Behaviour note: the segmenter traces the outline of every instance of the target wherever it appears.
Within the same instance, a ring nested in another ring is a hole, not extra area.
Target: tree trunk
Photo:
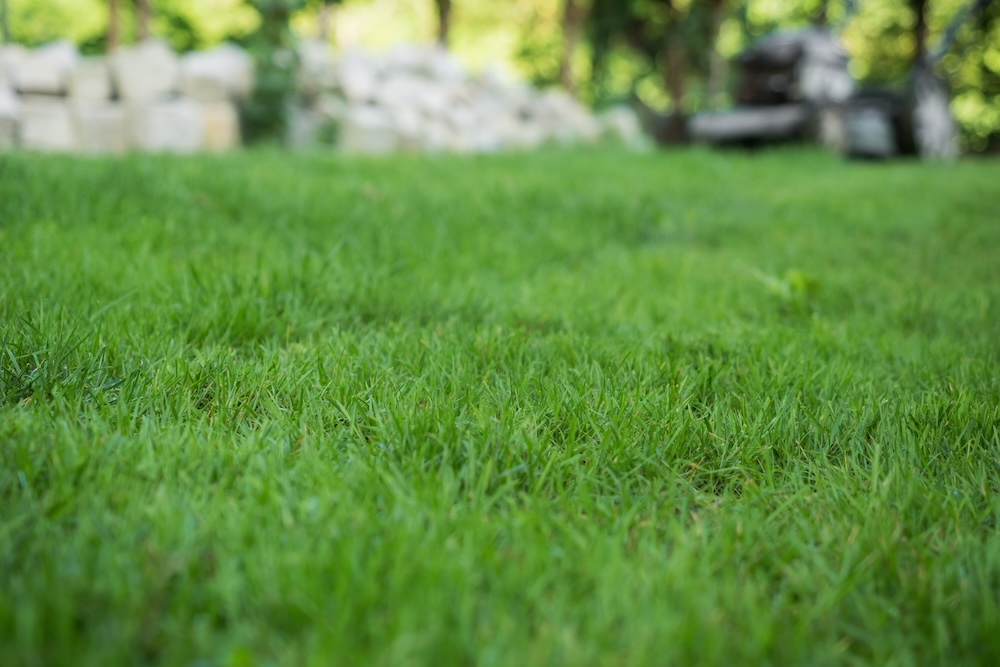
[[[827,26],[829,22],[828,13],[829,0],[820,0],[819,6],[815,17],[813,23],[817,26],[823,27]]]
[[[718,40],[722,23],[725,18],[725,5],[724,0],[710,0],[709,10],[710,14],[709,37],[711,48],[709,59],[709,73],[707,89],[709,107],[713,109],[721,108],[724,100],[725,89],[728,72],[728,62],[718,49]]]
[[[136,24],[136,33],[137,41],[142,42],[149,38],[150,34],[151,11],[150,0],[135,0]]]
[[[0,0],[0,36],[4,45],[10,44],[12,40],[9,27],[8,16],[8,5],[7,0]]]
[[[687,64],[687,54],[682,21],[683,17],[672,0],[660,0],[660,7],[667,25],[666,41],[660,54],[660,65],[666,91],[670,97],[672,109],[669,115],[661,118],[655,127],[653,133],[658,143],[664,145],[685,143],[687,136],[687,112],[685,98],[685,88]]]
[[[669,30],[669,35],[666,50],[663,76],[666,90],[671,100],[673,111],[678,114],[685,115],[685,79],[687,63],[687,55],[682,33],[675,17],[675,24]]]
[[[660,54],[660,67],[662,72],[665,88],[670,98],[674,113],[684,113],[685,72],[687,63],[687,58],[682,25],[682,18],[675,5],[673,0],[660,0],[659,4],[664,21],[667,25],[666,39]]]
[[[754,35],[751,29],[750,20],[750,11],[751,0],[746,0],[739,5],[737,12],[737,16],[739,21],[741,35],[742,49],[748,48],[754,42]]]
[[[914,59],[914,63],[920,63],[924,61],[927,51],[927,0],[911,0],[911,6],[916,15],[916,22],[914,30],[915,46]]]
[[[118,0],[108,0],[108,10],[109,14],[106,41],[106,50],[109,55],[115,52],[120,44],[119,7]]]
[[[577,87],[573,69],[573,56],[579,43],[582,25],[586,14],[585,8],[580,5],[578,0],[565,0],[564,10],[562,19],[563,47],[560,57],[559,72],[559,80],[564,89],[572,95],[576,97]]]
[[[448,47],[451,24],[451,0],[435,0],[437,9],[438,19],[438,28],[437,43],[444,48]]]
[[[330,30],[331,18],[333,10],[332,3],[328,1],[323,1],[319,7],[317,17],[318,27],[317,36],[322,41],[328,41]]]

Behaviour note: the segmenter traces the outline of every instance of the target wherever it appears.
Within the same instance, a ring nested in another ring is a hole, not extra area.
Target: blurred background
[[[733,60],[764,35],[823,25],[843,44],[852,78],[863,88],[904,90],[916,62],[926,56],[951,93],[950,105],[964,151],[996,151],[1000,145],[1000,2],[971,0],[439,0],[0,0],[3,42],[33,47],[61,39],[71,40],[84,55],[105,53],[119,44],[129,44],[146,35],[161,37],[178,53],[205,49],[227,41],[259,51],[271,22],[271,44],[304,37],[329,43],[332,52],[362,48],[380,51],[402,43],[439,43],[472,72],[491,66],[542,88],[559,87],[589,107],[604,108],[625,102],[647,114],[660,117],[683,116],[732,107],[739,74]]]

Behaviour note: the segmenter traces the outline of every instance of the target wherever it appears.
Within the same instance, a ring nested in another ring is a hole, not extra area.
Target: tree
[[[243,110],[244,129],[249,140],[283,140],[288,127],[288,115],[291,99],[295,92],[298,61],[295,48],[295,39],[290,26],[290,21],[293,13],[305,7],[305,0],[244,0],[260,15],[260,23],[256,32],[250,36],[248,45],[255,64],[254,86],[248,103]]]
[[[7,0],[0,0],[0,37],[5,45],[12,42],[9,26],[8,15],[8,7]]]
[[[709,16],[709,36],[711,40],[711,48],[709,56],[709,66],[706,95],[708,105],[713,108],[718,108],[724,99],[726,82],[728,70],[728,62],[719,49],[717,43],[722,24],[726,17],[726,5],[725,0],[708,0],[707,5]]]
[[[918,64],[923,62],[927,53],[927,11],[928,5],[927,0],[910,0],[910,6],[916,18],[914,28],[914,44],[913,63]]]
[[[335,5],[341,4],[342,0],[309,0],[305,3],[307,8],[315,10],[316,14],[316,35],[319,40],[324,41],[329,40],[334,8]]]
[[[106,35],[106,50],[109,54],[116,50],[121,43],[121,7],[118,0],[108,0],[108,21]],[[131,4],[134,11],[135,23],[135,36],[138,41],[143,41],[150,36],[150,25],[152,14],[150,0],[132,0]]]
[[[991,0],[972,0],[964,7],[957,11],[944,31],[933,53],[929,51],[927,44],[928,22],[928,0],[911,0],[911,5],[916,17],[914,31],[915,43],[909,95],[911,108],[914,146],[921,157],[935,159],[952,159],[957,157],[958,145],[957,129],[951,108],[951,92],[948,85],[939,77],[939,63],[943,56],[951,50],[960,29],[971,20],[976,23]]]
[[[106,49],[109,54],[114,52],[118,48],[120,41],[119,5],[118,0],[108,0],[108,9],[109,15],[108,20],[106,44]]]
[[[1000,68],[996,63],[1000,62],[1000,2],[993,0],[928,0],[919,4],[914,0],[830,0],[832,19],[835,7],[850,16],[850,21],[841,22],[843,40],[852,55],[852,65],[862,85],[899,88],[912,81],[915,64],[923,53],[934,62],[937,75],[945,77],[952,94],[951,109],[960,125],[966,146],[980,151],[1000,141]]]
[[[602,80],[607,74],[607,65],[615,51],[627,50],[641,65],[640,73],[633,81],[630,97],[639,108],[655,138],[661,143],[677,143],[686,140],[686,120],[694,106],[688,82],[698,82],[700,91],[708,90],[711,84],[720,89],[724,84],[725,61],[718,55],[713,56],[719,28],[726,14],[727,6],[723,1],[687,2],[679,0],[595,0],[587,21],[593,52],[593,68],[599,91],[603,87]],[[665,115],[651,108],[637,92],[641,82],[650,83],[655,79],[670,104],[670,113]],[[709,75],[715,67],[714,77]]]
[[[438,19],[437,41],[440,46],[446,48],[448,47],[449,41],[452,17],[452,5],[451,0],[435,0]]]
[[[136,37],[138,41],[145,41],[150,35],[151,9],[150,0],[134,0],[134,6],[136,22]]]
[[[659,0],[660,10],[663,16],[663,20],[667,25],[665,52],[658,54],[658,58],[663,59],[661,67],[664,77],[665,86],[673,104],[674,114],[683,121],[688,112],[685,97],[685,85],[687,73],[687,50],[684,41],[683,10],[680,9],[676,0]]]
[[[323,41],[327,41],[329,37],[332,9],[334,3],[330,0],[323,0],[320,4],[317,10],[317,38]]]
[[[565,0],[561,23],[563,42],[560,54],[558,77],[559,81],[566,91],[573,95],[577,95],[577,84],[574,73],[572,60],[580,40],[583,24],[587,14],[587,7],[579,0]]]

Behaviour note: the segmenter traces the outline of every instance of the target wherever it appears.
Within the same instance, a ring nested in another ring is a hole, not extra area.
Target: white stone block
[[[338,69],[343,70],[357,70],[362,69],[371,71],[377,76],[381,74],[385,69],[385,63],[378,57],[370,52],[360,49],[350,48],[342,51],[339,55],[335,62]]]
[[[504,74],[497,65],[492,65],[487,67],[470,82],[473,85],[478,89],[501,97],[505,96],[509,86]]]
[[[587,143],[593,143],[598,141],[601,137],[603,131],[599,122],[589,111],[581,110],[578,113],[571,115],[569,121],[572,126],[578,140]]]
[[[407,74],[412,75],[426,71],[427,60],[426,55],[427,49],[417,45],[404,43],[396,45],[385,54],[384,60],[387,71],[399,74]]]
[[[375,102],[379,105],[391,109],[404,106],[414,107],[421,94],[422,90],[430,84],[426,81],[410,74],[402,73],[395,73],[378,81],[374,97]]]
[[[646,140],[641,122],[634,110],[625,106],[616,106],[607,110],[598,117],[598,121],[603,128],[603,134],[605,138],[623,143],[627,146],[639,147],[644,144]]]
[[[427,72],[430,77],[442,83],[460,83],[466,81],[467,75],[465,68],[454,57],[448,50],[435,47],[425,56]]]
[[[325,41],[305,39],[300,42],[298,49],[300,63],[298,81],[300,91],[310,95],[315,95],[321,92],[333,89],[337,84],[337,71],[331,53],[330,46]]]
[[[186,75],[182,72],[179,87],[182,95],[201,102],[222,102],[231,99],[227,84],[223,79],[212,76],[196,75]]]
[[[410,151],[420,150],[421,145],[421,137],[424,127],[424,120],[418,110],[411,106],[397,106],[389,110],[393,130],[400,144],[400,148]]]
[[[339,85],[346,99],[353,103],[363,104],[373,101],[378,91],[378,78],[372,71],[360,69],[358,70],[341,70],[338,79]]]
[[[64,99],[42,96],[23,96],[21,106],[20,145],[29,150],[52,151],[73,151],[80,147],[76,127],[68,104]]]
[[[563,115],[577,111],[578,105],[574,99],[568,94],[561,90],[553,89],[545,91],[538,96],[537,101],[539,108],[555,115]]]
[[[318,113],[311,109],[300,106],[292,107],[288,120],[288,125],[285,139],[286,144],[294,148],[309,148],[317,143],[321,127],[323,126],[324,120]]]
[[[421,139],[421,146],[424,151],[430,153],[438,153],[450,150],[454,142],[454,133],[449,127],[439,120],[431,119],[425,123]]]
[[[27,52],[16,65],[13,78],[16,89],[24,94],[38,94],[61,95],[66,92],[69,76],[76,65],[79,56],[75,46],[67,41],[58,41]]]
[[[442,119],[454,130],[461,133],[476,128],[478,124],[479,119],[476,113],[469,107],[465,105],[455,104],[448,108]]]
[[[334,65],[333,60],[329,44],[324,41],[316,39],[302,39],[298,45],[298,53],[301,67],[311,69],[321,69]]]
[[[201,103],[202,110],[204,143],[205,150],[217,152],[228,150],[238,147],[240,143],[240,132],[239,117],[236,107],[229,101]]]
[[[10,88],[0,81],[0,149],[13,147],[17,141],[18,126],[20,115],[20,101]]]
[[[125,109],[121,104],[109,102],[76,101],[72,102],[72,111],[78,134],[80,152],[95,154],[113,153],[118,155],[128,150],[128,135]]]
[[[66,73],[55,64],[38,58],[29,58],[20,64],[14,76],[15,85],[18,91],[23,94],[36,94],[63,95],[66,87]]]
[[[114,83],[120,97],[124,100],[134,103],[143,103],[177,91],[180,68],[178,59],[166,43],[160,40],[151,39],[132,47],[121,48],[112,56],[111,66]]]
[[[453,97],[445,87],[439,85],[435,82],[431,81],[417,92],[417,96],[414,102],[415,106],[423,111],[427,116],[435,118],[440,118],[444,116],[452,104]]]
[[[185,98],[159,100],[143,104],[132,104],[129,109],[129,123],[133,146],[141,150],[159,152],[193,153],[201,150],[204,145],[204,125],[201,106],[198,102]]]
[[[16,120],[0,117],[0,151],[12,148],[17,145],[18,126]]]
[[[474,130],[470,137],[471,150],[478,153],[491,153],[499,151],[503,148],[501,137],[496,129],[489,125],[482,125]]]
[[[366,103],[373,100],[377,91],[382,68],[376,59],[363,51],[348,50],[343,52],[336,66],[336,80],[346,99],[353,103]]]
[[[470,79],[463,66],[447,52],[436,47],[402,45],[380,57],[357,49],[342,53],[335,66],[336,87],[308,95],[309,102],[302,111],[338,124],[339,142],[344,150],[354,152],[382,152],[402,150],[490,152],[507,148],[532,149],[553,141],[568,143],[596,141],[605,131],[592,112],[567,94],[557,91],[542,94],[494,69]],[[637,142],[643,138],[634,115],[618,123],[636,122]],[[629,134],[631,125],[620,131]]]
[[[317,114],[325,121],[338,121],[344,117],[349,107],[346,101],[342,96],[331,93],[323,93],[316,99],[314,107]]]
[[[224,44],[209,50],[185,55],[180,60],[180,74],[179,87],[183,95],[204,102],[217,102],[244,99],[249,96],[253,81],[253,65],[251,57],[236,45]]]
[[[338,136],[341,149],[347,152],[382,154],[391,152],[398,147],[397,137],[389,114],[383,110],[377,108],[360,106],[351,108],[340,123]]]
[[[544,129],[537,123],[524,121],[517,118],[510,118],[499,128],[504,147],[521,150],[530,150],[539,148],[544,144],[547,138]]]
[[[97,57],[80,59],[70,76],[69,81],[69,94],[72,99],[82,101],[101,101],[110,100],[112,93],[110,71],[106,59]]]
[[[15,74],[20,64],[27,56],[28,50],[21,46],[16,44],[4,45],[0,47],[0,86],[7,86],[14,87],[14,82]]]

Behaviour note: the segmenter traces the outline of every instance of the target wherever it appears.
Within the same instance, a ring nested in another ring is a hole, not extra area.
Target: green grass
[[[1000,664],[1000,163],[851,165],[816,153],[790,152],[745,156],[693,151],[655,154],[563,153],[503,157],[370,160],[255,153],[210,158],[132,157],[117,161],[0,154],[0,665],[529,665]]]

